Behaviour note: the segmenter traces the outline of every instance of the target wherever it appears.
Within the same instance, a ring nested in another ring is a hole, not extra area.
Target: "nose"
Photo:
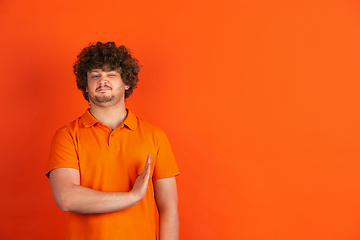
[[[99,83],[102,84],[104,84],[108,82],[108,77],[105,75],[101,75],[100,80],[99,78]]]

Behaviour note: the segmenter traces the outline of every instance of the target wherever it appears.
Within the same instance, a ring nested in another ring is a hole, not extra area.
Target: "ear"
[[[125,90],[127,90],[131,87],[129,85],[125,85]]]

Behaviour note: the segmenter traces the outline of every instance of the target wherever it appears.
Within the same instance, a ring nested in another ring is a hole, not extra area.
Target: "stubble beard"
[[[113,106],[119,103],[123,97],[123,94],[119,93],[121,94],[113,95],[107,95],[103,94],[95,95],[90,95],[89,93],[89,98],[90,102],[91,102],[97,106],[102,107],[106,107]]]

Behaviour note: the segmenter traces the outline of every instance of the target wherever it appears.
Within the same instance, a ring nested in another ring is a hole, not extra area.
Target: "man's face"
[[[86,90],[87,90],[90,103],[96,105],[100,107],[107,107],[117,105],[120,101],[124,102],[124,96],[125,90],[129,89],[129,86],[124,84],[121,78],[119,69],[117,70],[113,70],[105,68],[106,69],[93,69],[87,73],[88,86]]]

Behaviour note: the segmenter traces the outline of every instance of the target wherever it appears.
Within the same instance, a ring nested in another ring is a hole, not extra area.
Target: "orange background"
[[[1,52],[0,65],[1,83],[0,222],[0,239],[63,239],[64,215],[55,205],[45,173],[51,139],[56,129],[78,117],[86,110],[87,104],[77,89],[72,71],[72,65],[81,49],[91,42],[112,41],[128,46],[143,66],[139,87],[126,103],[137,115],[162,127],[168,134],[182,174],[178,178],[181,239],[301,240],[306,239],[343,240],[360,239],[360,80],[360,3],[351,0],[259,1],[217,0],[151,1],[95,1],[1,0],[0,5]]]

